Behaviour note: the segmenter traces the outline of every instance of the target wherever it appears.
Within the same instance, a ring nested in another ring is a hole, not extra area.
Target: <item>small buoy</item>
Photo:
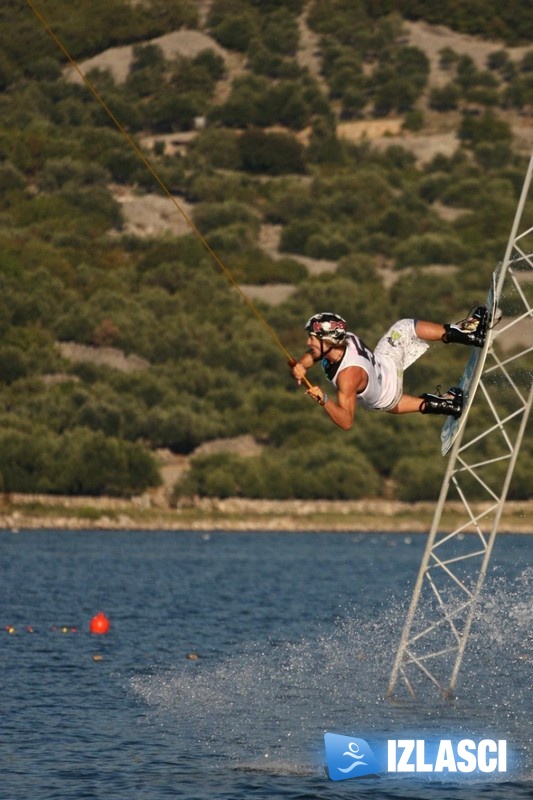
[[[100,654],[94,654],[92,657],[93,661],[98,662],[96,661],[101,661],[103,660],[103,656]]]
[[[189,652],[188,654],[187,652],[186,658],[189,660],[193,660],[195,661],[199,659],[199,655],[195,652]]]
[[[91,619],[90,624],[90,632],[93,634],[104,634],[108,633],[110,626],[109,620],[101,610]]]
[[[16,632],[16,630],[14,626],[9,625],[5,627],[7,628],[6,629],[9,634],[15,634]]]

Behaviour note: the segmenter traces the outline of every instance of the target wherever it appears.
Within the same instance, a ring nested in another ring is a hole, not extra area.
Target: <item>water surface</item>
[[[0,615],[2,693],[0,703],[0,797],[9,800],[60,800],[87,798],[159,800],[166,797],[240,799],[252,797],[408,799],[468,800],[530,797],[532,781],[531,537],[509,534],[498,538],[454,703],[442,701],[430,686],[416,701],[393,706],[384,694],[426,537],[396,534],[93,532],[0,532],[2,571]],[[510,766],[507,776],[446,782],[402,776],[332,782],[326,777],[323,735],[326,730],[367,739],[481,737],[509,740]],[[102,609],[112,621],[109,635],[97,637],[88,633],[89,619]]]

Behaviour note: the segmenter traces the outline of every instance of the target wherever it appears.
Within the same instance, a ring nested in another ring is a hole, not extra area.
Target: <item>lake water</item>
[[[45,531],[12,533],[0,531],[1,573],[0,598],[0,800],[160,800],[168,798],[243,800],[250,798],[346,798],[446,800],[522,800],[533,790],[531,600],[533,536],[501,535],[497,541],[454,703],[444,702],[429,685],[426,696],[395,706],[383,698],[426,537],[401,534],[72,532]],[[404,775],[331,782],[326,776],[323,735],[326,730],[367,739],[447,737],[507,739],[510,769],[505,775],[435,780]],[[105,636],[90,635],[89,620],[101,609],[111,619],[111,631]]]

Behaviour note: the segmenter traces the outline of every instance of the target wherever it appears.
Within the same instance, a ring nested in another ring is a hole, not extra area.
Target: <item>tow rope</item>
[[[202,234],[186,211],[173,195],[150,161],[133,139],[99,93],[94,85],[83,72],[74,58],[53,30],[51,26],[32,0],[26,0],[29,6],[36,17],[97,101],[104,110],[140,160],[148,170],[181,215],[191,230],[203,245],[213,260],[240,296],[243,301],[282,352],[290,366],[294,366],[296,362],[279,338],[275,331],[251,300],[241,288],[227,267]],[[310,389],[312,384],[304,377],[302,382]]]

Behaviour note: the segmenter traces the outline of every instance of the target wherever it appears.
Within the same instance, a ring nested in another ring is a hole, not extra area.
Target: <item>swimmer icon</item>
[[[363,739],[325,732],[324,738],[329,779],[336,781],[368,775],[375,775],[383,771],[369,744]]]

